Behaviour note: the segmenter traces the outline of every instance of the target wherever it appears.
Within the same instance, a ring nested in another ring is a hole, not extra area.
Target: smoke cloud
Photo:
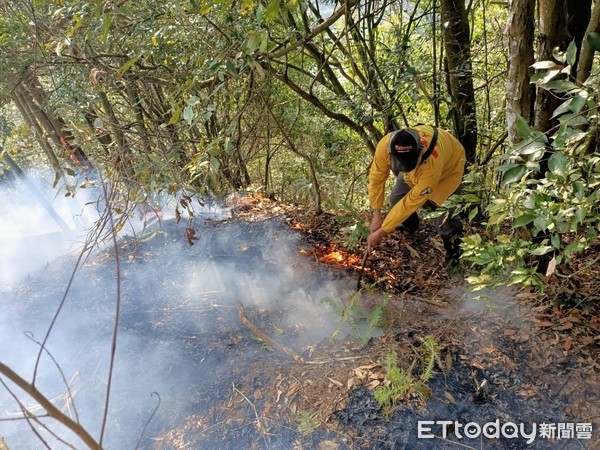
[[[194,224],[199,240],[190,247],[183,237],[184,223],[175,224],[167,204],[162,203],[163,219],[143,230],[138,217],[129,224],[142,243],[124,235],[119,240],[121,313],[107,427],[104,442],[106,448],[133,449],[160,398],[160,405],[141,442],[146,449],[158,434],[181,425],[188,415],[205,413],[217,399],[221,400],[231,393],[237,366],[258,356],[277,360],[278,355],[266,351],[240,323],[237,313],[238,301],[244,305],[250,317],[268,333],[299,351],[326,339],[339,326],[339,311],[324,299],[348,299],[356,282],[334,278],[297,251],[302,247],[299,236],[290,231],[283,220],[273,219],[250,223],[228,219],[228,210],[213,206],[198,211]],[[0,297],[0,360],[30,381],[40,347],[27,336],[42,341],[64,294],[76,262],[83,223],[93,223],[93,215],[80,214],[93,199],[53,199],[54,205],[70,228],[62,232],[31,197],[14,189],[0,190],[2,231]],[[35,385],[60,409],[81,422],[98,439],[106,391],[117,294],[117,271],[113,249],[109,246],[88,258],[78,271],[46,347],[63,372],[75,401],[70,403],[61,374],[48,354],[42,354]],[[44,448],[25,421],[19,420],[20,406],[4,387],[0,391],[0,418],[16,420],[0,421],[0,432],[11,449]],[[52,421],[44,420],[57,434],[80,449],[83,444]],[[3,378],[7,385],[26,406],[41,414],[34,402]],[[66,447],[38,425],[32,425],[53,449]],[[142,237],[155,233],[155,238],[145,241]]]

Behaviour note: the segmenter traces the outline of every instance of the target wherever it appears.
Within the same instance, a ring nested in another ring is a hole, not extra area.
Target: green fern
[[[384,366],[385,370],[389,373],[393,368],[398,367],[398,357],[396,352],[394,351],[389,351],[384,357]]]
[[[430,392],[426,384],[433,377],[435,362],[439,355],[439,348],[435,340],[432,336],[429,335],[424,338],[422,359],[423,370],[419,379],[415,379],[410,372],[405,370],[400,367],[397,353],[392,350],[385,354],[383,364],[389,384],[385,386],[379,386],[373,393],[376,400],[388,417],[398,401],[402,400],[412,393],[417,393],[422,395],[425,400],[429,398]]]
[[[439,348],[435,340],[431,335],[427,335],[424,340],[423,347],[423,372],[421,373],[420,380],[424,383],[428,382],[431,378],[433,374],[433,371],[436,359],[438,358],[440,353]]]
[[[398,366],[398,357],[395,351],[389,351],[384,358],[384,365],[390,385],[378,387],[374,392],[374,396],[376,400],[388,416],[398,401],[406,397],[413,389],[415,381],[411,374]]]
[[[355,292],[350,298],[347,303],[340,311],[340,322],[336,328],[331,334],[329,338],[332,342],[341,330],[344,325],[349,319],[352,311],[357,309],[356,305],[356,301],[357,297],[361,292]]]
[[[367,326],[363,333],[362,338],[363,343],[367,342],[373,335],[375,328],[382,328],[384,314],[387,310],[388,300],[388,296],[383,296],[383,300],[367,317]]]
[[[306,410],[299,410],[298,413],[299,417],[298,422],[298,431],[303,435],[310,435],[322,425],[317,412]]]

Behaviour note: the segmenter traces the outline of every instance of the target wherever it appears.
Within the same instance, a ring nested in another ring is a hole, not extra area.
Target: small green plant
[[[423,370],[420,376],[420,380],[424,383],[426,383],[432,378],[434,366],[436,360],[439,356],[440,351],[438,346],[435,340],[431,335],[427,335],[424,340],[423,347],[423,360],[422,364]]]
[[[364,242],[370,233],[369,226],[361,215],[362,213],[354,208],[350,205],[344,203],[343,206],[345,213],[335,215],[334,218],[337,222],[346,225],[339,230],[343,235],[343,240],[345,245],[350,249],[354,249],[360,242]]]
[[[362,330],[361,340],[363,343],[368,341],[373,335],[375,329],[383,327],[384,323],[384,318],[388,309],[388,294],[382,294],[382,301],[378,303],[376,307],[368,314],[366,318],[361,313],[357,302],[363,294],[363,289],[351,295],[347,303],[341,307],[331,299],[323,299],[328,303],[334,306],[339,311],[340,317],[340,322],[330,336],[330,340],[333,340],[340,332],[345,324],[349,323],[350,328],[355,332],[360,329],[366,319],[366,327]]]
[[[406,397],[411,390],[416,381],[408,372],[398,366],[398,358],[395,351],[390,351],[385,357],[384,366],[387,376],[389,384],[378,387],[374,392],[374,397],[388,417],[398,401]]]
[[[298,410],[298,432],[305,436],[311,434],[318,429],[321,424],[319,417],[317,412],[312,411],[308,410]]]
[[[361,340],[364,344],[372,337],[374,332],[376,328],[383,328],[384,324],[384,320],[385,314],[388,310],[388,295],[384,293],[382,302],[372,311],[369,314],[366,319],[367,325],[363,332]]]
[[[439,357],[439,348],[433,337],[429,335],[425,337],[422,347],[422,372],[418,379],[413,376],[410,372],[400,367],[398,357],[396,352],[392,350],[385,355],[384,362],[384,366],[387,376],[387,380],[386,384],[375,389],[374,396],[388,418],[398,402],[413,393],[418,393],[427,399],[429,395],[429,390],[425,384],[432,379],[436,359]]]
[[[503,234],[497,234],[493,242],[484,238],[477,233],[463,238],[462,248],[463,252],[462,259],[470,264],[478,273],[465,279],[471,286],[471,291],[480,291],[488,287],[517,284],[524,286],[533,286],[542,291],[544,286],[535,264],[531,263],[533,256],[539,256],[553,249],[543,245],[541,246],[530,241]]]

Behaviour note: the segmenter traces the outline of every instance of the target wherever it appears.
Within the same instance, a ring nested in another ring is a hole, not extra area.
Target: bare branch
[[[6,365],[0,362],[0,373],[25,392],[41,405],[46,411],[48,415],[62,424],[78,436],[90,449],[101,450],[101,445],[97,442],[94,439],[83,426],[66,415],[51,403],[45,395],[36,388],[34,384],[28,382]]]

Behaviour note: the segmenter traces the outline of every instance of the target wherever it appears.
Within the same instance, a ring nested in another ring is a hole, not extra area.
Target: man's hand
[[[380,228],[370,234],[367,240],[369,252],[373,248],[381,243],[383,239],[389,233],[385,232],[382,228]]]
[[[374,210],[373,215],[373,217],[370,226],[370,232],[372,233],[376,231],[381,228],[382,222],[381,210]]]

